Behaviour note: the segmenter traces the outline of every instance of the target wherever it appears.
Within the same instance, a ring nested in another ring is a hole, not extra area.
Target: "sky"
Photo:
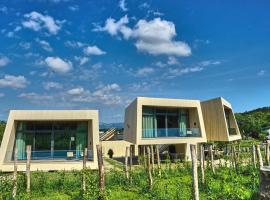
[[[204,100],[221,96],[231,102],[235,112],[240,112],[264,106],[270,106],[269,78],[270,68],[270,22],[269,1],[233,0],[224,1],[218,0],[207,1],[183,0],[164,1],[160,0],[141,1],[135,0],[100,0],[96,1],[74,0],[0,0],[0,119],[6,120],[10,109],[98,109],[101,123],[122,122],[125,108],[132,100],[138,96]]]

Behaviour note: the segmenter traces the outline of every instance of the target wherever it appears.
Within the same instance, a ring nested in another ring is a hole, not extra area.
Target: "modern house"
[[[219,98],[212,99],[205,101],[201,102],[201,104],[203,115],[205,126],[206,133],[208,142],[209,141],[231,141],[240,140],[241,138],[240,132],[233,112],[231,104],[223,98],[219,96]]]
[[[31,144],[31,170],[61,170],[82,169],[82,164],[83,152],[86,147],[88,148],[88,154],[87,167],[93,168],[97,168],[97,163],[96,146],[99,142],[98,111],[94,110],[11,110],[9,115],[1,146],[0,151],[0,171],[13,171],[14,150],[16,146],[18,150],[17,159],[18,157],[18,171],[25,171],[26,153],[26,146]]]
[[[196,100],[164,99],[166,98],[154,98],[138,97],[125,109],[124,139],[125,140],[135,145],[138,145],[140,153],[142,151],[142,147],[146,145],[159,145],[160,148],[165,145],[170,147],[169,150],[172,153],[177,153],[182,154],[184,158],[189,158],[189,144],[203,143],[207,141],[200,101]]]

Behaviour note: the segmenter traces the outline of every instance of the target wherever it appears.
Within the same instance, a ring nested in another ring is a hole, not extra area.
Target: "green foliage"
[[[25,200],[31,199],[36,200],[79,200],[83,199],[87,200],[106,199],[104,200],[135,199],[141,200],[152,199],[159,200],[192,199],[192,177],[190,164],[186,162],[184,163],[178,162],[175,164],[168,163],[163,165],[161,178],[154,172],[154,182],[152,190],[148,190],[147,172],[142,166],[138,167],[131,172],[132,182],[126,180],[123,171],[116,170],[112,170],[106,173],[106,194],[99,195],[98,182],[98,172],[87,169],[82,171],[64,172],[66,171],[54,172],[42,172],[40,171],[31,173],[31,195],[25,194],[25,174],[18,173],[18,194],[16,199]],[[216,174],[214,175],[209,168],[206,171],[206,186],[200,185],[200,199],[204,200],[213,199],[232,199],[236,200],[249,199],[257,199],[258,195],[258,187],[259,181],[258,174],[258,170],[248,165],[242,165],[239,169],[237,174],[235,170],[224,167],[220,167],[216,169]],[[0,175],[0,199],[7,200],[11,199],[12,185],[12,174],[6,173]],[[82,192],[81,182],[83,173],[86,178],[86,192]],[[199,179],[200,181],[200,172]]]
[[[6,122],[2,121],[0,121],[0,145],[1,143],[4,132],[6,124]]]
[[[241,113],[236,113],[235,115],[240,129],[242,134],[246,137],[252,137],[257,139],[264,140],[267,134],[267,133],[263,131],[264,128],[269,127],[270,127],[270,107],[263,107],[265,108],[261,108],[247,112]]]

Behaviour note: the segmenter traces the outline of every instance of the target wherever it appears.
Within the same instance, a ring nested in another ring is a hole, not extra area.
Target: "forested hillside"
[[[2,139],[5,128],[6,122],[2,121],[0,121],[0,145],[2,140]]]
[[[264,139],[267,134],[265,130],[268,126],[270,129],[270,107],[262,107],[264,108],[260,108],[245,112],[241,113],[236,113],[236,118],[240,129],[242,134],[245,136],[247,136],[255,138]]]

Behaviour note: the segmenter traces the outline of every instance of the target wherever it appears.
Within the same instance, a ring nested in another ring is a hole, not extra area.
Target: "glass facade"
[[[65,122],[59,121],[54,122],[42,121],[20,121],[17,123],[16,134],[16,140],[15,144],[18,149],[18,159],[22,160],[26,159],[26,145],[32,145],[31,159],[37,160],[44,159],[81,159],[83,155],[83,150],[87,147],[88,135],[88,122],[66,121]]]
[[[148,107],[144,106],[142,110],[142,138],[169,137],[197,137],[201,134],[198,128],[190,128],[189,115],[189,110],[184,108],[160,108]]]

